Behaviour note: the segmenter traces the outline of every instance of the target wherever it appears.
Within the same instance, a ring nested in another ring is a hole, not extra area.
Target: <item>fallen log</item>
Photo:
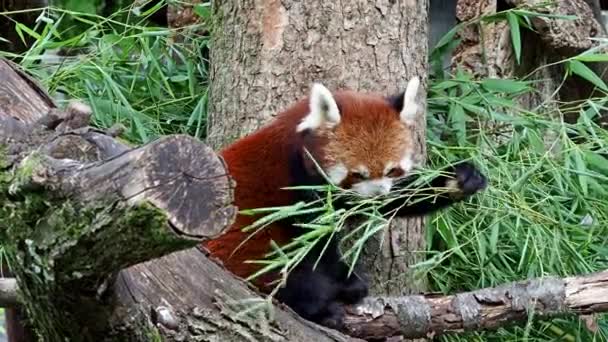
[[[419,338],[430,337],[447,333],[491,329],[528,320],[532,317],[545,319],[554,316],[568,314],[588,314],[608,311],[608,270],[593,274],[577,277],[564,278],[548,277],[529,280],[447,296],[430,295],[408,296],[397,298],[369,298],[361,305],[351,308],[346,323],[346,334],[365,339],[375,339],[384,337],[401,335],[407,338]]]

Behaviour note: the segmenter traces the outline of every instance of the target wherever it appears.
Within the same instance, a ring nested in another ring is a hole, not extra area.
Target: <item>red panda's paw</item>
[[[329,303],[325,315],[320,319],[318,323],[326,327],[337,330],[342,330],[344,323],[345,311],[342,303],[335,301]]]
[[[466,162],[462,162],[462,163],[455,165],[453,170],[455,177],[447,181],[447,187],[457,189],[457,195],[468,196],[484,189],[487,185],[487,179],[473,164]]]

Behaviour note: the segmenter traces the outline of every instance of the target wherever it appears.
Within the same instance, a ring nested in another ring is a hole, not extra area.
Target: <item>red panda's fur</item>
[[[295,127],[306,113],[307,107],[306,102],[300,102],[279,116],[271,123],[254,133],[239,140],[222,150],[221,154],[227,165],[229,174],[236,182],[236,187],[234,201],[239,210],[278,206],[292,203],[294,199],[291,192],[280,189],[289,186],[290,176],[288,167],[290,150],[294,144],[302,144],[295,134]],[[220,259],[225,267],[238,276],[246,278],[259,269],[259,265],[244,262],[248,260],[261,260],[270,249],[270,239],[281,245],[289,241],[293,236],[292,229],[287,229],[279,224],[270,225],[252,237],[237,250],[235,250],[251,233],[241,231],[260,217],[239,214],[229,231],[217,239],[208,242],[203,245],[211,255]],[[267,279],[262,277],[253,283],[262,288]]]
[[[414,77],[403,94],[391,98],[348,91],[332,93],[320,84],[313,85],[310,97],[299,101],[276,117],[273,121],[254,133],[237,141],[221,151],[230,175],[236,182],[235,203],[240,210],[291,205],[311,195],[283,188],[302,185],[319,185],[328,181],[367,197],[387,194],[394,188],[407,191],[407,186],[416,178],[410,172],[415,167],[414,154],[417,134],[415,124],[418,108],[416,97],[419,81]],[[345,314],[341,305],[357,303],[367,295],[369,286],[359,271],[351,274],[338,249],[338,237],[326,237],[327,249],[316,246],[289,274],[284,285],[277,293],[277,298],[305,318],[332,327],[339,327]],[[271,249],[271,239],[282,247],[303,231],[291,222],[281,221],[254,233],[242,231],[260,217],[239,215],[227,233],[202,245],[214,257],[219,259],[228,270],[243,278],[248,278],[264,266],[246,261],[263,260]],[[487,186],[485,177],[470,163],[459,163],[448,172],[433,179],[429,187],[436,190],[436,199],[426,195],[418,201],[409,201],[414,194],[403,196],[377,209],[381,213],[404,217],[426,215],[468,197]],[[277,275],[269,273],[253,281],[260,290],[268,292]],[[346,209],[351,205],[346,201],[334,200],[334,207]],[[328,178],[322,177],[315,163],[319,165]],[[447,187],[453,190],[449,195],[441,191]]]
[[[399,161],[404,149],[410,149],[412,141],[408,135],[409,131],[398,119],[398,113],[383,97],[346,91],[334,93],[336,101],[340,104],[341,123],[336,130],[322,132],[311,142],[305,142],[301,136],[296,133],[296,127],[309,112],[308,98],[298,102],[287,110],[281,113],[270,123],[256,132],[237,141],[220,152],[221,156],[225,159],[229,173],[236,182],[235,203],[240,210],[293,204],[296,200],[292,192],[280,189],[290,186],[290,155],[305,145],[323,163],[337,159],[344,160],[353,166],[364,161],[372,166],[371,174],[376,177],[382,168],[380,161],[395,159]],[[226,268],[238,276],[246,278],[259,269],[260,265],[244,261],[263,259],[266,253],[270,251],[270,240],[274,240],[279,246],[290,241],[298,231],[292,227],[279,224],[274,224],[259,232],[235,250],[251,234],[241,230],[255,221],[258,217],[238,215],[234,223],[227,233],[215,240],[207,242],[204,246],[213,256],[221,260]],[[268,275],[253,282],[261,288],[270,280]],[[348,187],[350,181],[348,177],[343,184]]]

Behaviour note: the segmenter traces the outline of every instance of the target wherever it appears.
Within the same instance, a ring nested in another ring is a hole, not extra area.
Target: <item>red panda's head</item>
[[[375,95],[344,91],[333,94],[321,84],[313,84],[309,100],[309,112],[297,126],[297,132],[305,136],[304,145],[323,170],[332,183],[355,191],[364,196],[384,195],[390,191],[395,179],[407,176],[417,163],[414,159],[415,144],[415,121],[419,107],[416,100],[419,84],[417,77],[409,81],[404,94],[391,99]]]

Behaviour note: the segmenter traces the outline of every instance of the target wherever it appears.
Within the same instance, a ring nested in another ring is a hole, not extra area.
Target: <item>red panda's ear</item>
[[[334,127],[339,123],[341,118],[337,104],[330,91],[320,83],[315,83],[312,88],[309,103],[309,113],[301,122],[297,127],[297,133],[308,129],[315,130],[322,126],[329,127]]]
[[[419,84],[419,80],[417,77],[413,77],[408,83],[406,90],[398,95],[387,98],[391,106],[400,113],[400,120],[406,124],[410,125],[414,124],[419,107],[416,98],[418,92]]]

